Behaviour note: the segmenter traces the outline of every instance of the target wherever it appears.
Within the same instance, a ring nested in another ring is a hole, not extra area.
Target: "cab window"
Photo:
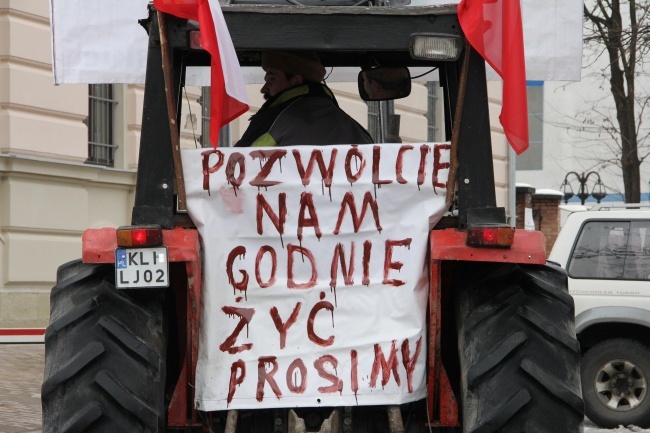
[[[587,223],[583,226],[568,266],[568,273],[572,278],[609,279],[648,279],[650,272],[650,221],[594,221]]]

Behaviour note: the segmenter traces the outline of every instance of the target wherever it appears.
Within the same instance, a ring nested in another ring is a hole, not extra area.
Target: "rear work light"
[[[419,34],[417,35],[412,35],[410,40],[409,47],[411,56],[415,59],[430,60],[444,60],[453,61],[458,59],[460,55],[462,45],[460,37],[446,35],[426,34]]]
[[[157,225],[145,225],[143,226],[123,226],[118,228],[116,232],[118,247],[148,247],[159,246],[163,244],[162,228]]]
[[[513,245],[515,229],[511,227],[474,227],[468,229],[467,240],[467,245],[477,247],[486,247],[509,248]]]

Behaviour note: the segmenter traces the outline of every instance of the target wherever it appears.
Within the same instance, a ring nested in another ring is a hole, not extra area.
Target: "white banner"
[[[138,23],[138,19],[146,18],[148,0],[50,0],[53,50],[54,83],[144,83],[147,49],[147,33]],[[522,15],[528,80],[560,81],[565,80],[579,81],[581,76],[582,42],[582,0],[522,0]],[[412,0],[412,6],[443,4],[457,4],[460,0]],[[208,85],[209,81],[200,82],[201,75],[190,77],[192,85]]]
[[[53,74],[55,84],[72,83],[144,83],[148,46],[148,36],[146,30],[138,24],[139,19],[147,18],[147,0],[50,0],[50,23],[52,35]]]
[[[181,151],[189,212],[201,235],[204,254],[200,345],[196,381],[196,407],[206,411],[243,408],[401,404],[426,397],[426,312],[428,293],[426,254],[429,229],[444,213],[449,160],[449,143],[426,143],[422,144],[342,145],[321,147],[192,149]]]

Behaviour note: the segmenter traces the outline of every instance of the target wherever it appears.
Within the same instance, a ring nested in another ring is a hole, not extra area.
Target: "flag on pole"
[[[500,76],[503,80],[503,101],[502,110],[499,118],[507,139],[517,154],[524,152],[529,146],[525,63],[520,0],[462,0],[458,7],[458,16],[461,27],[470,44]]]
[[[211,87],[210,110],[210,131],[209,135],[213,148],[217,146],[220,128],[247,111],[249,107],[245,85],[240,67],[221,9],[217,0],[154,0],[154,5],[158,11],[193,20],[198,21],[200,26],[201,40],[201,46],[211,54]]]

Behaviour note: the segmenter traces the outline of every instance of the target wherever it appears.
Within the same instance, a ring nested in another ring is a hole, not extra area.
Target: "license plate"
[[[169,287],[169,271],[167,247],[156,247],[154,248],[117,248],[115,252],[116,288]]]

